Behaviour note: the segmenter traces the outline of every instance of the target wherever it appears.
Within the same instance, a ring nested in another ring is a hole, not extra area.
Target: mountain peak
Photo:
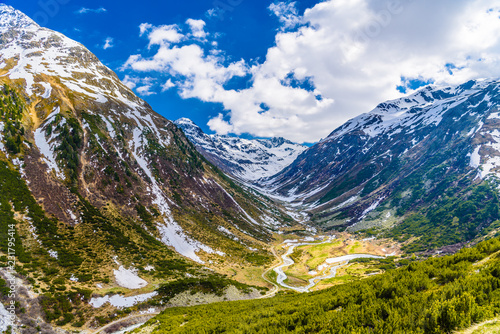
[[[0,3],[0,32],[3,33],[12,28],[26,28],[31,26],[36,27],[40,27],[33,20],[23,13],[6,4]]]
[[[191,119],[183,117],[178,119],[174,122],[177,125],[182,125],[198,127]]]
[[[174,122],[178,127],[182,129],[188,138],[205,157],[224,171],[236,177],[242,181],[251,183],[260,178],[270,176],[275,174],[293,162],[298,155],[304,151],[306,147],[292,142],[282,137],[276,137],[269,139],[245,139],[234,136],[207,134],[191,120],[187,118],[180,118]]]

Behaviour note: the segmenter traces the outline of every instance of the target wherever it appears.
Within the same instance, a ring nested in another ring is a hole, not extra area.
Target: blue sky
[[[272,46],[276,32],[280,25],[279,20],[268,11],[269,1],[255,0],[244,0],[232,10],[227,10],[218,17],[209,19],[206,12],[216,7],[213,1],[186,0],[180,1],[140,1],[140,5],[135,1],[67,1],[46,1],[47,6],[41,6],[37,0],[3,1],[20,10],[45,27],[58,31],[83,44],[99,57],[101,61],[115,71],[122,80],[125,74],[119,70],[131,54],[145,48],[147,39],[139,37],[139,25],[146,22],[154,25],[173,24],[183,25],[188,18],[204,19],[209,30],[220,33],[217,39],[221,48],[225,49],[232,58],[256,59],[264,57],[268,48]],[[208,132],[213,133],[206,124],[210,118],[221,112],[222,105],[215,103],[204,103],[196,99],[182,99],[174,89],[160,94],[142,96],[159,113],[172,120],[182,117],[189,117]],[[111,47],[104,49],[106,38],[112,38]],[[310,0],[303,3],[313,4]],[[90,9],[83,12],[82,8]]]
[[[473,78],[500,76],[500,7],[492,0],[442,0],[438,2],[429,0],[322,0],[275,1],[271,0],[148,1],[14,0],[4,2],[22,11],[43,26],[61,32],[85,45],[158,112],[171,120],[183,117],[191,118],[208,133],[232,133],[248,137],[282,136],[297,142],[317,142],[351,117],[369,111],[379,103],[412,92],[424,84],[459,84]]]

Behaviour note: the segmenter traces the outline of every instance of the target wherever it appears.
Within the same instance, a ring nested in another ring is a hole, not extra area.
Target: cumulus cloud
[[[105,42],[103,46],[103,49],[106,50],[106,49],[114,47],[113,42],[113,38],[109,37],[108,36],[105,40]]]
[[[154,91],[154,87],[156,83],[156,79],[151,77],[144,77],[144,78],[133,76],[125,75],[122,81],[127,87],[131,89],[135,89],[137,93],[143,96],[148,96],[158,94]]]
[[[83,7],[76,11],[77,15],[78,14],[99,13],[103,13],[108,11],[106,9],[102,7],[95,9],[87,8]]]
[[[191,30],[191,35],[196,38],[204,40],[207,36],[207,33],[203,30],[206,24],[203,20],[199,20],[189,19],[186,22],[189,26]]]
[[[153,27],[153,25],[149,23],[143,23],[139,25],[140,32],[140,36],[143,36],[146,32],[150,31]]]
[[[282,29],[283,30],[297,26],[301,21],[300,15],[299,17],[298,12],[296,6],[296,2],[291,2],[287,3],[283,2],[279,2],[270,4],[269,9],[275,16],[277,16],[281,23],[283,24]]]
[[[209,50],[184,36],[168,41],[148,34],[150,44],[160,45],[153,56],[132,55],[123,67],[136,72],[162,72],[168,78],[175,78],[179,94],[184,98],[197,98],[202,101],[221,103],[226,111],[208,122],[210,128],[220,133],[249,133],[256,136],[282,136],[298,142],[313,142],[323,138],[348,119],[370,110],[384,100],[400,97],[403,90],[411,93],[414,80],[439,84],[458,84],[473,78],[486,77],[500,77],[500,8],[495,0],[452,0],[430,1],[393,0],[386,2],[371,0],[333,0],[320,2],[299,17],[293,3],[274,3],[269,9],[280,18],[285,29],[277,33],[274,46],[268,49],[264,62],[228,61],[223,50]],[[224,88],[233,77],[249,77],[247,88],[238,90]],[[153,32],[160,27],[149,27]],[[176,27],[177,34],[181,35],[180,28]],[[299,26],[289,29],[299,22]]]
[[[136,90],[140,95],[144,96],[148,96],[158,94],[150,89],[154,88],[153,87],[152,85],[147,85],[143,86],[136,88]]]
[[[158,27],[152,27],[150,32],[148,36],[149,40],[149,46],[158,45],[162,45],[172,43],[176,43],[182,40],[184,36],[179,33],[179,27],[176,25],[163,25]]]
[[[171,89],[171,88],[175,87],[175,84],[173,83],[171,79],[168,79],[162,86],[162,92],[164,92]]]

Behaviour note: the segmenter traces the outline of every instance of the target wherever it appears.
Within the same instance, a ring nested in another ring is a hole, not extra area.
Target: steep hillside
[[[208,135],[204,133],[201,129],[190,120],[185,118],[181,118],[174,123],[183,130],[188,138],[202,155],[225,172],[233,176],[246,183],[251,183],[256,180],[264,177],[268,177],[276,174],[292,163],[307,147],[293,143],[283,138],[262,139],[250,140],[230,136]]]
[[[16,274],[30,291],[30,297],[18,300],[34,320],[43,309],[47,320],[60,326],[71,324],[75,327],[109,321],[118,314],[98,296],[108,293],[131,295],[142,293],[131,305],[155,296],[159,284],[186,277],[221,280],[213,272],[234,274],[248,267],[260,268],[273,258],[265,245],[279,228],[293,220],[269,202],[238,186],[201,156],[180,130],[172,123],[154,112],[148,104],[136,96],[84,46],[56,32],[40,27],[22,13],[2,4],[0,10],[0,242],[1,275],[7,278],[7,256],[12,245],[9,235],[15,240]]]
[[[302,206],[312,214],[313,221],[326,228],[348,227],[352,230],[387,227],[403,222],[392,235],[407,240],[412,236],[419,236],[422,247],[409,247],[408,250],[425,250],[424,244],[430,249],[450,244],[464,243],[488,232],[487,228],[500,219],[496,184],[500,152],[498,145],[500,120],[498,106],[500,99],[499,82],[495,80],[477,80],[455,87],[427,87],[408,97],[380,104],[376,109],[353,119],[334,131],[325,139],[302,154],[294,163],[278,174],[260,183],[275,197]]]

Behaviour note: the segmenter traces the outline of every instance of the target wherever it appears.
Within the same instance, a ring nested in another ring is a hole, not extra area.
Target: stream
[[[331,242],[335,237],[333,236],[320,243],[299,243],[293,244],[289,242],[282,243],[284,247],[288,246],[287,252],[282,256],[283,264],[273,269],[277,274],[277,282],[280,286],[299,292],[308,292],[321,281],[335,277],[339,268],[348,264],[350,260],[361,258],[383,258],[382,256],[378,256],[367,254],[353,254],[327,259],[324,264],[319,267],[325,268],[332,264],[337,264],[330,267],[329,270],[329,274],[309,279],[309,284],[304,287],[293,287],[283,282],[288,278],[283,269],[292,265],[295,263],[289,256],[291,255],[296,247],[307,245],[317,245]]]

